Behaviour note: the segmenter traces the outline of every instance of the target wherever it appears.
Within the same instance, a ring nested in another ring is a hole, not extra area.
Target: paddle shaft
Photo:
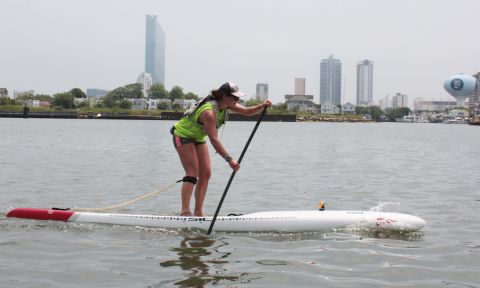
[[[208,230],[208,235],[210,235],[218,215],[224,200],[231,184],[236,173],[236,171],[233,171],[228,182],[226,187],[224,191],[213,218]],[[248,140],[238,160],[239,165],[240,164],[245,154],[254,135],[266,112],[267,108],[266,106],[265,106]]]

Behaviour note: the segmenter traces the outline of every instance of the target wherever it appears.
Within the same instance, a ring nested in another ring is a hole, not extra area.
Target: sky
[[[166,70],[165,85],[168,90],[177,85],[202,97],[226,81],[234,81],[250,98],[255,92],[255,85],[260,82],[269,84],[269,98],[275,103],[284,102],[284,94],[293,94],[295,78],[306,78],[306,94],[314,95],[314,102],[319,103],[320,79],[320,61],[332,55],[342,61],[342,103],[356,101],[356,63],[365,59],[374,60],[373,98],[375,103],[386,96],[401,93],[408,95],[410,105],[417,96],[429,100],[454,100],[443,88],[443,82],[448,76],[458,73],[473,74],[480,71],[478,30],[480,26],[480,1],[476,0],[147,0],[0,0],[0,86],[8,89],[12,95],[14,90],[33,90],[37,93],[51,94],[68,91],[73,88],[98,88],[110,90],[134,82],[144,70],[145,40],[145,14],[156,14],[166,35]]]

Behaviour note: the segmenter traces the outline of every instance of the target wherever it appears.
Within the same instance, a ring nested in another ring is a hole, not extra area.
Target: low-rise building
[[[348,102],[348,103],[342,105],[342,109],[341,109],[342,114],[348,114],[353,115],[355,114],[355,110],[356,106],[351,103]]]
[[[28,107],[30,108],[34,107],[35,108],[43,107],[41,108],[47,108],[51,107],[51,106],[50,102],[46,101],[34,100],[26,100],[22,102]]]
[[[147,109],[147,99],[141,98],[136,98],[134,99],[128,99],[132,104],[131,109],[134,110],[143,110]]]
[[[148,101],[147,99],[148,109],[149,110],[156,110],[158,107],[160,103],[165,103],[168,108],[168,109],[172,109],[172,101],[169,99],[149,99]]]
[[[193,106],[196,102],[196,100],[190,99],[175,99],[173,102],[173,106],[180,107],[178,108],[186,110]]]
[[[294,110],[302,112],[317,113],[318,113],[318,110],[314,102],[312,101],[314,97],[313,95],[285,95],[286,102],[288,111],[289,110]]]
[[[448,109],[451,109],[457,107],[457,102],[455,101],[424,101],[423,98],[416,98],[414,102],[414,111],[423,111],[438,112],[442,112]]]
[[[321,105],[321,114],[340,114],[340,109],[337,105],[329,103],[325,103]]]

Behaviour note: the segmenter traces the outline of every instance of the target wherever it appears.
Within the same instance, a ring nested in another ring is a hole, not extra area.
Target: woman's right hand
[[[233,170],[237,172],[240,168],[240,164],[236,161],[233,159],[231,159],[228,163],[229,165]]]

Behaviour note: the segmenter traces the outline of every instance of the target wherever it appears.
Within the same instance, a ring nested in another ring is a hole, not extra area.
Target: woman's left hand
[[[233,159],[231,159],[228,163],[229,165],[233,170],[237,172],[240,168],[240,164]]]

